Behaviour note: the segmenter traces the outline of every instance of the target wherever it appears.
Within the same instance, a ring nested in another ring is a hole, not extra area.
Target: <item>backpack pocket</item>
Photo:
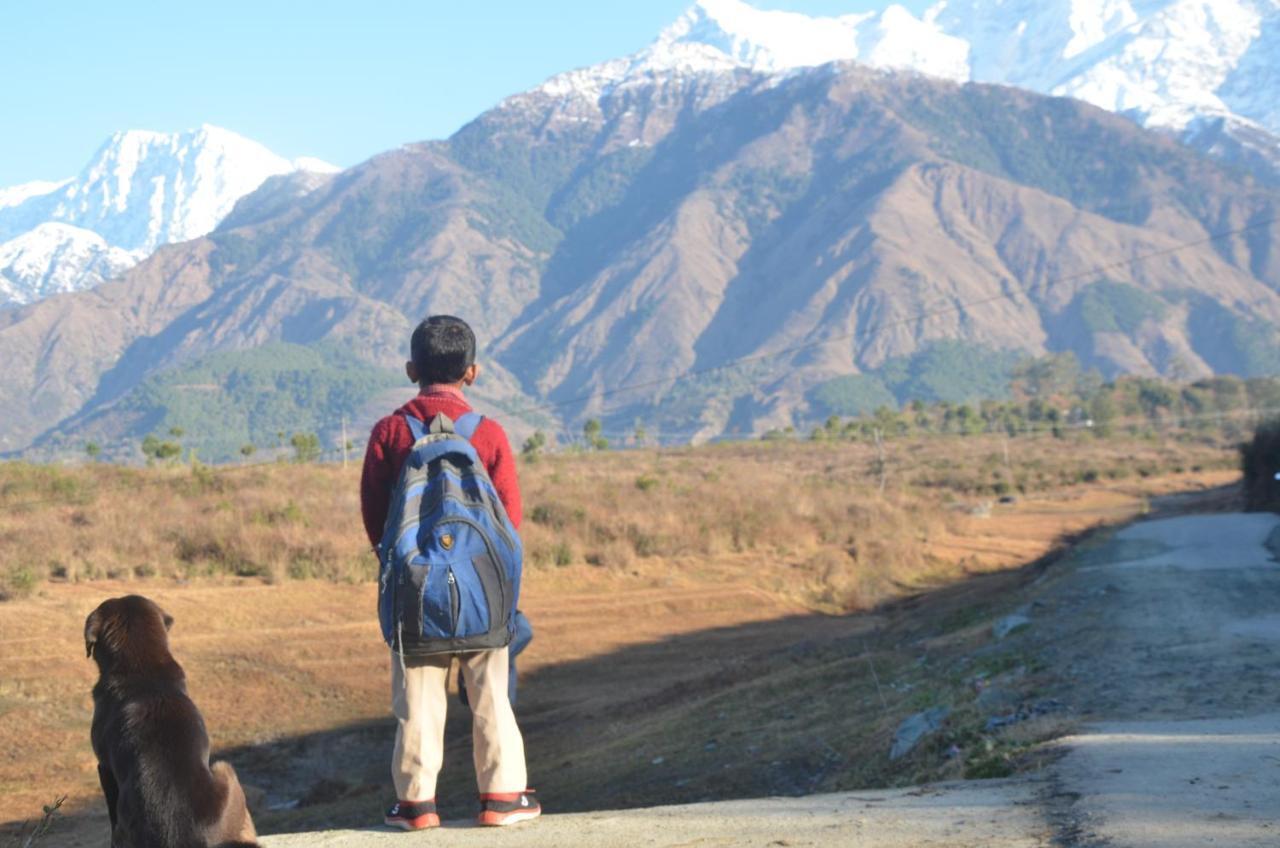
[[[411,585],[409,594],[412,599],[413,609],[405,611],[407,617],[412,616],[418,631],[413,634],[418,640],[450,638],[454,635],[457,618],[457,593],[453,574],[448,563],[427,563],[424,557],[419,556],[409,563],[410,574],[418,571],[417,562],[422,561],[422,578]]]
[[[469,565],[482,589],[486,605],[488,620],[494,626],[508,621],[508,600],[511,592],[506,574],[488,553],[483,553],[472,558]]]
[[[424,635],[423,620],[423,592],[429,581],[434,570],[421,556],[412,558],[400,571],[397,591],[394,594],[394,605],[396,609],[396,627],[401,638],[410,639],[420,639]]]
[[[487,634],[496,625],[500,626],[505,620],[501,604],[501,591],[490,573],[492,569],[482,567],[481,561],[489,561],[486,554],[474,558],[461,560],[453,564],[452,571],[454,576],[458,602],[455,637],[466,638]]]

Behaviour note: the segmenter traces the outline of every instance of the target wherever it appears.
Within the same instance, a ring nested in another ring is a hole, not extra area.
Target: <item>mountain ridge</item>
[[[654,73],[697,74],[744,70],[781,75],[831,62],[852,61],[888,70],[910,70],[955,81],[1006,84],[1054,96],[1070,96],[1131,117],[1143,126],[1169,131],[1200,149],[1255,168],[1280,180],[1280,108],[1264,92],[1280,88],[1280,0],[1016,0],[1010,4],[983,0],[942,0],[918,17],[898,4],[882,11],[827,17],[759,9],[741,0],[698,0],[647,47],[628,57],[552,77],[539,88],[552,95],[597,98],[614,87],[643,80]]]
[[[950,358],[956,373],[1006,370],[1010,358],[1068,352],[1107,376],[1129,373],[1180,377],[1280,373],[1280,189],[1263,174],[1234,167],[1246,145],[1224,127],[1196,126],[1227,162],[1216,162],[1122,115],[1080,101],[997,84],[962,82],[839,59],[816,66],[751,68],[733,57],[761,58],[750,42],[712,44],[697,15],[751,8],[737,0],[705,0],[641,53],[560,75],[498,104],[445,140],[405,145],[331,177],[279,174],[239,201],[213,232],[188,243],[166,246],[113,284],[18,310],[0,310],[0,356],[16,364],[0,381],[0,400],[16,411],[0,428],[0,449],[57,451],[88,435],[132,433],[128,420],[165,420],[135,394],[151,376],[217,356],[274,344],[346,346],[376,370],[399,368],[410,328],[425,313],[466,315],[483,341],[487,375],[478,401],[520,431],[534,426],[570,433],[591,416],[622,430],[640,420],[699,439],[800,426],[819,414],[834,382]],[[1128,0],[1054,0],[1041,22],[1087,7],[1134,11]],[[1115,32],[1109,23],[1071,47],[1086,65]],[[842,33],[906,20],[902,9],[885,16],[848,16]],[[1203,0],[1148,0],[1145,10],[1204,9]],[[765,35],[786,34],[775,13],[753,10]],[[957,1],[916,20],[937,27]],[[1280,7],[1280,0],[1230,0],[1253,8]],[[889,35],[854,47],[872,51]]]
[[[625,430],[639,417],[699,439],[797,425],[814,415],[816,394],[826,382],[919,357],[938,342],[960,344],[974,365],[1067,350],[1107,374],[1269,373],[1276,370],[1280,321],[1280,194],[1111,113],[1068,99],[838,64],[778,77],[753,73],[670,75],[615,89],[593,104],[537,91],[505,101],[448,139],[390,150],[311,189],[280,176],[243,201],[222,227],[197,241],[163,248],[123,278],[89,293],[0,314],[0,354],[19,364],[0,384],[0,399],[18,410],[0,436],[9,451],[38,443],[50,449],[95,432],[146,377],[220,351],[248,350],[269,343],[344,345],[378,368],[398,368],[412,322],[431,311],[464,314],[484,341],[486,408],[520,428],[521,411],[541,415],[539,426],[572,431],[588,416]],[[81,335],[96,338],[92,356],[72,344]]]
[[[89,289],[147,256],[162,244],[185,241],[212,231],[240,199],[256,190],[269,177],[308,168],[330,173],[337,170],[315,159],[288,160],[233,132],[207,124],[178,134],[136,130],[116,132],[106,140],[76,176],[62,181],[28,183],[0,191],[0,257],[21,254],[21,261],[0,262],[0,305],[29,303],[51,293]]]

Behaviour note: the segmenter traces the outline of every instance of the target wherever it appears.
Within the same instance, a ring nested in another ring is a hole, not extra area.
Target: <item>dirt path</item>
[[[1055,769],[1056,798],[1069,801],[1057,811],[1059,829],[1076,844],[1171,848],[1212,845],[1271,846],[1280,842],[1280,568],[1264,544],[1280,525],[1274,515],[1221,514],[1145,522],[1123,529],[1108,544],[1080,554],[1042,593],[1043,614],[1035,615],[1027,637],[1050,663],[1063,670],[1063,694],[1095,723],[1062,743],[1067,754]]]
[[[1064,756],[1038,774],[1009,781],[971,782],[916,789],[549,816],[537,824],[495,837],[462,827],[415,838],[364,830],[273,836],[263,841],[270,848],[308,845],[362,848],[390,841],[464,846],[496,843],[519,848],[554,845],[743,846],[857,845],[862,846],[1124,846],[1128,848],[1177,848],[1208,845],[1271,846],[1280,841],[1280,571],[1265,543],[1280,525],[1275,516],[1224,514],[1173,518],[1133,524],[1103,542],[1081,547],[1034,587],[1024,609],[1032,623],[1001,642],[1002,649],[1024,651],[1052,669],[1056,691],[1048,692],[1084,720],[1080,731],[1058,743]]]

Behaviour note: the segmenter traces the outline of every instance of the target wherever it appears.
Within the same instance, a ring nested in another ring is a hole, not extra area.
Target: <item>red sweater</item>
[[[391,415],[380,420],[373,429],[367,447],[361,482],[362,517],[369,540],[376,549],[381,539],[389,508],[389,501],[404,462],[412,447],[413,437],[402,415],[409,413],[428,424],[435,415],[442,413],[454,421],[472,410],[461,391],[453,386],[432,385]],[[514,456],[504,429],[493,419],[485,417],[470,441],[484,464],[513,525],[518,529],[522,519],[522,507]]]

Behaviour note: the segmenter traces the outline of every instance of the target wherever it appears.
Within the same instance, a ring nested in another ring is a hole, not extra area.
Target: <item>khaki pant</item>
[[[453,656],[447,655],[418,659],[406,658],[404,668],[398,655],[392,653],[392,706],[398,725],[392,764],[392,772],[398,799],[405,801],[423,801],[435,798],[437,778],[442,765],[447,704],[445,683]],[[456,655],[459,660],[473,716],[473,758],[480,793],[515,793],[528,789],[523,741],[508,697],[509,649],[503,649]]]

